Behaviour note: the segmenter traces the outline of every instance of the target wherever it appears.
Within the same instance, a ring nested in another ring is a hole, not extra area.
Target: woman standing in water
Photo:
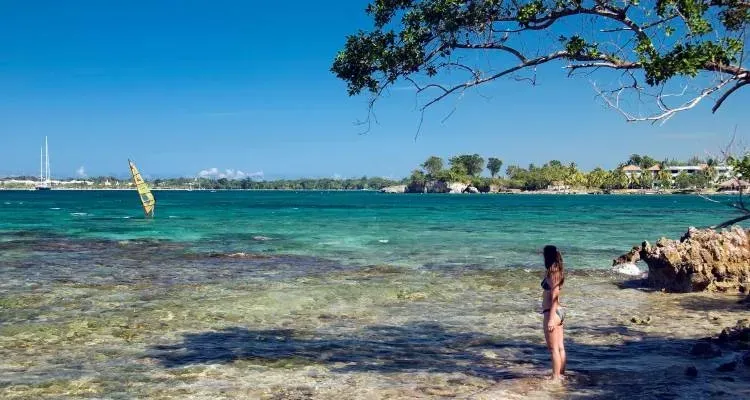
[[[562,255],[555,246],[548,245],[543,248],[544,262],[546,271],[545,276],[541,283],[543,290],[543,328],[547,345],[551,353],[552,365],[552,380],[560,380],[565,372],[566,356],[563,340],[563,323],[565,315],[564,310],[560,304],[560,295],[564,280],[564,271]]]

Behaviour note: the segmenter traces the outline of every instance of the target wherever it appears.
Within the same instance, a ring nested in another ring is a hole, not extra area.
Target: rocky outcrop
[[[427,182],[426,187],[426,192],[431,193],[449,193],[450,189],[447,183],[443,181],[438,180],[432,181]]]
[[[385,193],[454,193],[458,194],[463,193],[480,193],[477,188],[469,186],[468,184],[459,182],[447,182],[440,180],[431,180],[424,182],[415,181],[405,185],[401,185],[391,186],[380,189],[380,192]]]
[[[397,185],[393,186],[390,186],[380,189],[380,192],[385,193],[405,193],[406,191],[406,185]]]
[[[450,189],[448,193],[464,193],[467,188],[469,185],[464,183],[458,182],[452,182],[448,183],[448,185],[449,190]]]
[[[613,260],[612,267],[624,264],[634,264],[641,259],[640,258],[641,246],[635,246],[628,252],[617,258]]]
[[[674,292],[685,292],[709,290],[718,291],[737,291],[750,283],[750,238],[745,230],[735,227],[729,230],[716,231],[709,229],[701,230],[692,228],[679,240],[661,239],[653,246],[646,242],[615,260],[614,264],[637,261],[638,257],[648,265],[648,283],[652,287]]]
[[[413,181],[407,185],[405,189],[405,193],[425,193],[426,191],[426,183],[422,182],[417,182]]]

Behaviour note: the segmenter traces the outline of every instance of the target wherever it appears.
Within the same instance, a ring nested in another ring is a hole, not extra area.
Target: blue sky
[[[134,158],[146,176],[191,176],[211,168],[257,173],[269,178],[309,176],[404,176],[430,155],[448,156],[466,152],[499,157],[509,163],[540,163],[550,159],[576,161],[584,170],[599,166],[611,168],[632,153],[647,153],[657,157],[683,158],[719,149],[737,124],[740,137],[745,137],[750,122],[745,105],[750,104],[750,90],[738,93],[714,116],[708,103],[661,126],[626,123],[620,116],[596,103],[591,87],[586,79],[563,79],[557,65],[542,70],[537,87],[505,79],[464,97],[449,120],[441,122],[454,103],[447,103],[428,111],[419,139],[414,138],[419,120],[414,91],[394,89],[376,108],[378,123],[364,136],[354,122],[366,116],[366,97],[348,98],[345,88],[328,70],[346,35],[370,26],[364,11],[367,1],[351,0],[331,2],[165,1],[81,1],[3,2],[0,28],[0,175],[37,174],[39,145],[49,135],[52,170],[54,177],[75,177],[82,167],[86,175],[127,174],[127,158]]]

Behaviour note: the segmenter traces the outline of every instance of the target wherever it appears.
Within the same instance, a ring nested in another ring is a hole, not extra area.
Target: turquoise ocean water
[[[183,243],[197,252],[243,252],[319,256],[354,265],[383,264],[418,266],[467,264],[501,268],[538,265],[538,249],[549,242],[562,248],[571,268],[608,268],[612,259],[645,239],[653,241],[662,236],[678,237],[690,226],[708,226],[732,215],[728,208],[688,195],[657,196],[453,195],[390,195],[368,192],[299,192],[261,191],[255,192],[157,191],[156,219],[143,220],[137,195],[126,191],[98,191],[0,192],[0,232],[25,231],[76,238],[123,240],[142,239],[162,239]]]
[[[0,399],[68,398],[249,399],[353,399],[474,398],[479,399],[620,398],[709,398],[719,391],[735,398],[747,392],[745,381],[719,381],[716,359],[698,360],[688,354],[695,339],[714,334],[748,312],[731,308],[737,299],[708,298],[723,313],[705,314],[703,294],[671,295],[622,287],[623,277],[609,271],[613,259],[641,241],[682,235],[689,225],[706,226],[732,216],[729,208],[694,196],[390,195],[368,192],[260,192],[156,191],[156,218],[144,220],[137,194],[131,191],[0,191]],[[566,345],[571,375],[564,388],[546,386],[543,378],[549,374],[549,358],[541,329],[541,246],[550,243],[560,246],[566,259],[568,271],[562,299],[566,312]],[[654,316],[650,325],[632,325],[633,315]],[[684,365],[696,365],[701,378],[684,377]]]

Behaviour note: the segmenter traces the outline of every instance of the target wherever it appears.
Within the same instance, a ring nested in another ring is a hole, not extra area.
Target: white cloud
[[[198,173],[198,177],[204,178],[208,178],[219,179],[224,178],[232,180],[238,180],[246,178],[263,178],[264,176],[263,171],[259,171],[250,173],[245,172],[238,169],[230,169],[220,170],[215,167],[202,170]]]
[[[76,171],[77,176],[83,178],[87,176],[84,166],[80,166]]]

